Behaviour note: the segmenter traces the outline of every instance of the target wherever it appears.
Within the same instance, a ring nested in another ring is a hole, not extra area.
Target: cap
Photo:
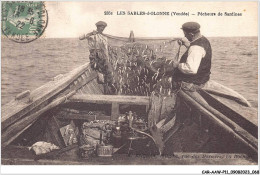
[[[107,23],[103,21],[100,21],[96,23],[96,26],[102,26],[106,27],[107,25]]]
[[[199,24],[196,22],[187,22],[183,24],[181,29],[188,32],[195,32],[199,30],[200,28],[200,24]]]

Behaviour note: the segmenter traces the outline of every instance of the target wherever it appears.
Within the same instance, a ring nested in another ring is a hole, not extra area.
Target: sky
[[[111,35],[128,37],[131,30],[133,30],[136,37],[175,37],[183,36],[182,30],[180,29],[183,23],[190,21],[198,22],[201,26],[201,31],[203,35],[210,37],[216,37],[223,36],[227,37],[238,36],[258,36],[258,6],[257,2],[175,2],[97,2],[46,2],[46,8],[48,12],[48,24],[44,36],[48,38],[55,38],[78,37],[83,34],[96,30],[95,23],[101,20],[107,22],[108,25],[104,32]],[[117,11],[123,11],[168,12],[185,12],[185,13],[189,12],[190,16],[162,16],[154,15],[117,15]],[[224,16],[197,16],[198,12],[207,13],[216,13],[221,12]],[[242,16],[225,16],[224,12],[233,13],[231,12],[242,13]],[[114,15],[104,15],[104,11],[112,11]]]

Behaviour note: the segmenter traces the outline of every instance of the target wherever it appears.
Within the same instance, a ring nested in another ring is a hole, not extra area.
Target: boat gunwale
[[[8,103],[2,107],[1,126],[1,131],[2,131],[12,124],[19,120],[29,113],[31,111],[32,111],[38,107],[45,102],[49,100],[53,97],[60,94],[65,89],[69,88],[71,84],[72,83],[79,77],[87,71],[91,71],[89,62],[87,62],[87,63],[69,72],[67,75],[65,74],[62,79],[50,81],[41,86],[33,91],[32,92],[31,94],[38,92],[45,88],[46,89],[47,87],[47,92],[43,94],[34,101],[28,104],[21,104],[22,106],[14,111],[9,109],[12,105],[16,105],[20,102],[16,100],[13,100]],[[50,88],[49,90],[48,86],[55,84],[54,88]],[[2,112],[5,111],[12,111],[10,114],[10,112],[6,114]],[[56,85],[59,84],[59,86]]]

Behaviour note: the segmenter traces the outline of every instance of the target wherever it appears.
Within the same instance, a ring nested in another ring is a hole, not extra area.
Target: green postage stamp
[[[35,2],[31,1],[5,1],[3,2],[2,3],[2,34],[3,34],[10,39],[16,42],[23,43],[27,43],[32,41],[38,38],[43,34],[48,22],[48,17],[44,2],[38,1]]]

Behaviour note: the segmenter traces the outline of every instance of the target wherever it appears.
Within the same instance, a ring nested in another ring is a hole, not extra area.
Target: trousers
[[[112,75],[113,69],[111,63],[109,62],[107,57],[102,50],[96,49],[98,50],[90,50],[90,54],[89,57],[91,68],[98,71],[104,75],[104,83],[107,84],[111,84],[113,83],[113,79]]]

